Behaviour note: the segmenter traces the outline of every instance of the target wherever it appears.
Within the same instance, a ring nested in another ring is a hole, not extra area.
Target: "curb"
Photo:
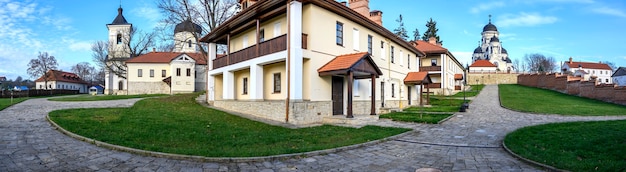
[[[417,132],[413,130],[396,135],[381,139],[363,143],[330,149],[299,153],[277,155],[257,157],[226,157],[222,158],[212,157],[208,157],[193,155],[187,155],[168,153],[148,151],[111,144],[103,142],[76,134],[66,130],[50,119],[48,115],[46,115],[46,120],[52,125],[53,129],[57,130],[66,135],[72,138],[98,146],[113,150],[131,153],[140,155],[181,160],[189,160],[203,162],[234,163],[243,162],[255,162],[270,161],[286,159],[308,157],[327,154],[369,146],[397,139],[415,132]]]
[[[506,152],[518,159],[530,164],[541,167],[548,170],[548,171],[563,172],[567,172],[569,171],[560,169],[547,165],[531,160],[523,157],[515,153],[508,148],[503,139],[502,144],[502,146]]]

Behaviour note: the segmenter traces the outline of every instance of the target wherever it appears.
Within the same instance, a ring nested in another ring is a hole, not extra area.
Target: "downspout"
[[[291,45],[290,38],[291,35],[290,30],[290,25],[291,21],[290,16],[290,6],[291,0],[288,0],[287,3],[287,52],[287,67],[286,71],[287,81],[287,94],[285,102],[286,106],[285,107],[285,122],[288,123],[289,121],[289,114],[290,96],[290,75],[291,71],[290,70],[291,56],[290,49]]]

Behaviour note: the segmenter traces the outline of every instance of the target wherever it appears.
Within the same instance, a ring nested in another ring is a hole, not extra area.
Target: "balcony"
[[[438,72],[441,71],[441,66],[423,66],[421,67],[420,67],[419,71],[434,71]]]
[[[264,41],[258,44],[258,56],[256,46],[251,46],[241,50],[234,52],[230,53],[230,55],[225,56],[213,60],[213,69],[216,69],[233,64],[234,64],[252,59],[266,55],[286,50],[287,46],[287,39],[286,35],[283,35]],[[302,48],[307,49],[307,40],[308,34],[302,34]]]
[[[436,89],[437,88],[441,88],[441,83],[432,83],[425,85],[425,88],[432,88]]]

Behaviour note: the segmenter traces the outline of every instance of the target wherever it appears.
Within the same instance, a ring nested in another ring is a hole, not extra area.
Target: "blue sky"
[[[407,0],[370,0],[370,10],[383,10],[383,25],[391,31],[399,25],[395,21],[401,13],[404,18],[405,27],[411,32],[417,27],[422,35],[426,30],[425,23],[431,17],[435,20],[444,46],[450,50],[461,63],[471,63],[471,54],[477,46],[480,39],[483,26],[488,23],[488,15],[492,15],[492,21],[500,32],[500,39],[512,59],[522,59],[525,54],[538,53],[554,57],[559,61],[564,61],[571,57],[576,61],[587,61],[591,62],[610,61],[619,66],[626,66],[626,1],[570,0],[512,0],[500,1],[482,0],[442,1]],[[9,79],[14,79],[18,76],[30,78],[26,72],[28,62],[37,56],[38,52],[47,52],[57,58],[61,70],[69,71],[72,65],[82,62],[92,62],[90,45],[95,41],[108,39],[106,25],[115,18],[120,1],[116,0],[87,1],[75,0],[50,1],[45,0],[0,0],[0,76],[5,76]],[[136,27],[144,31],[152,31],[161,17],[155,3],[151,0],[122,1],[125,18]]]

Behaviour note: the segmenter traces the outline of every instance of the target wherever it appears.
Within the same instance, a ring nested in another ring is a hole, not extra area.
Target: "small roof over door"
[[[427,71],[423,71],[425,72],[409,72],[405,78],[404,81],[405,84],[411,84],[416,85],[432,83],[432,81]]]
[[[377,77],[383,73],[374,62],[371,57],[367,52],[358,53],[342,55],[336,57],[332,60],[318,69],[319,76],[331,76],[335,75],[340,76],[346,75],[350,72],[353,72],[353,76],[358,79],[371,78],[371,75],[375,75]]]

